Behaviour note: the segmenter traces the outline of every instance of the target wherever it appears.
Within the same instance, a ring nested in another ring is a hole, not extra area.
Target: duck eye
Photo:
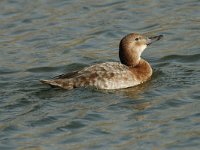
[[[135,41],[138,41],[139,39],[140,38],[135,38]]]

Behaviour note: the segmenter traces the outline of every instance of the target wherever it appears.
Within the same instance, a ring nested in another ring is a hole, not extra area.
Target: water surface
[[[16,0],[1,0],[0,5],[0,94],[0,149],[37,150],[75,149],[79,150],[86,149],[103,149],[116,150],[133,149],[142,150],[147,149],[157,150],[161,149],[170,150],[196,150],[200,149],[200,79],[200,38],[199,34],[200,26],[200,0],[189,0],[174,1],[154,0],[150,1],[146,0],[135,1],[113,0],[96,1],[88,0],[83,1],[79,0],[38,0],[34,1]],[[50,88],[41,84],[38,80],[50,78],[56,75],[74,70],[100,62],[111,61],[118,61],[118,44],[121,38],[131,32],[137,32],[151,35],[164,34],[165,38],[147,49],[142,56],[151,63],[154,70],[153,77],[149,82],[133,88],[113,91],[104,91],[87,88],[82,88],[68,91]]]

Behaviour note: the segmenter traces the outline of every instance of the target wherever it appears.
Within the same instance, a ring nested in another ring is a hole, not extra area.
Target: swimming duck
[[[121,62],[108,62],[97,64],[87,67],[86,67],[81,70],[72,72],[57,76],[50,80],[41,80],[42,83],[47,84],[53,87],[59,87],[67,90],[79,87],[94,87],[98,89],[119,89],[131,87],[138,85],[149,80],[152,75],[152,68],[148,62],[141,58],[141,55],[145,48],[154,42],[160,40],[164,35],[153,36],[148,38],[143,35],[136,33],[131,33],[122,38],[119,45],[119,57]]]

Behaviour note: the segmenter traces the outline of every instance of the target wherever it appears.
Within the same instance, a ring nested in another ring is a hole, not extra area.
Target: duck
[[[147,81],[151,78],[153,72],[150,64],[145,60],[141,56],[144,50],[150,45],[156,41],[160,40],[164,35],[159,35],[155,36],[147,37],[145,35],[137,33],[130,33],[122,38],[119,44],[119,56],[120,62],[106,62],[92,65],[79,70],[63,74],[60,75],[48,80],[39,80],[44,84],[50,85],[52,87],[56,87],[68,90],[80,87],[92,87],[98,89],[113,90],[118,89],[122,89],[136,86],[141,84]]]

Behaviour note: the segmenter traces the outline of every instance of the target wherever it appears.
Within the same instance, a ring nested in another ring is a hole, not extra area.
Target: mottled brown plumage
[[[130,87],[140,84],[146,81],[151,77],[152,73],[152,69],[149,63],[140,57],[144,49],[150,44],[154,41],[158,40],[163,36],[155,36],[150,39],[136,33],[131,33],[123,38],[120,42],[119,49],[119,56],[121,63],[117,62],[110,62],[102,63],[83,68],[82,70],[69,73],[55,77],[53,80],[41,80],[41,82],[49,85],[66,89],[71,89],[79,87],[86,87],[91,86],[100,89],[118,89]]]

